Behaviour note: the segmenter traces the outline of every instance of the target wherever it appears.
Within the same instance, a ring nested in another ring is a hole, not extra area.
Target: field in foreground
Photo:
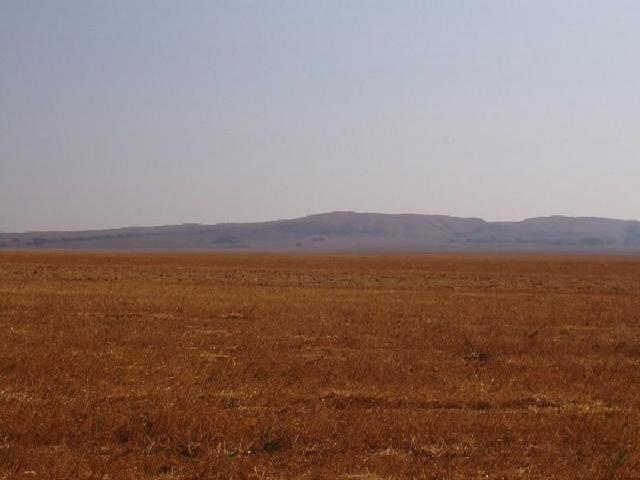
[[[607,257],[460,255],[317,256],[0,253],[0,479],[363,479],[544,479],[634,479],[640,477],[640,258]]]

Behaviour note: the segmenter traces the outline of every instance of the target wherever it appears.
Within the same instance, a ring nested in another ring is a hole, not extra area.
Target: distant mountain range
[[[224,223],[212,225],[191,224],[151,227],[132,227],[116,229],[64,232],[0,233],[0,249],[31,249],[184,250],[239,251],[322,251],[328,252],[389,251],[591,251],[640,253],[640,222],[602,218],[557,216],[533,218],[511,222],[488,222],[478,218],[462,218],[438,215],[361,213],[352,212],[330,212],[293,219],[251,223]]]

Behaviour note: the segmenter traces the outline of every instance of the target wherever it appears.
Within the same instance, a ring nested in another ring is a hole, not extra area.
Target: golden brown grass
[[[640,479],[640,260],[635,258],[505,255],[435,255],[335,256],[6,253],[0,255],[0,479],[400,479],[544,479]]]

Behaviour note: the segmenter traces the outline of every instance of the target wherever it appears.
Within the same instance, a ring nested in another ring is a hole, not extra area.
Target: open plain
[[[0,479],[441,479],[640,479],[640,258],[632,257],[533,255],[269,255],[4,252],[0,256]]]

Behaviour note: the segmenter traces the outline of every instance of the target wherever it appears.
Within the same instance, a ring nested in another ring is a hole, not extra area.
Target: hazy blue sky
[[[59,229],[283,218],[332,210],[433,213],[511,220],[549,214],[592,215],[640,219],[640,3],[636,1],[518,0],[366,1],[265,1],[1,0],[0,5],[0,230]]]

